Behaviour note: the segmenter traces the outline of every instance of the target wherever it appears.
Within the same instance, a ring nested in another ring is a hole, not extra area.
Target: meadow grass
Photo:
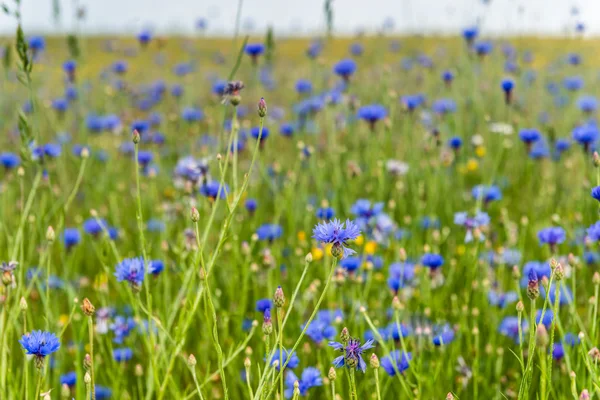
[[[154,38],[144,46],[129,38],[82,38],[72,80],[62,64],[71,57],[64,37],[48,38],[44,50],[12,51],[1,80],[0,125],[5,133],[2,142],[0,245],[3,261],[0,291],[0,399],[34,398],[237,399],[311,398],[316,399],[586,399],[599,397],[598,300],[600,284],[597,228],[586,229],[598,220],[598,198],[591,189],[600,184],[600,159],[593,155],[598,135],[595,103],[581,110],[581,96],[598,93],[596,40],[519,38],[494,40],[490,54],[479,55],[459,37],[400,38],[400,49],[390,51],[390,36],[322,40],[319,56],[307,57],[310,39],[276,38],[271,61],[262,54],[255,64],[243,49],[262,38]],[[354,43],[362,43],[364,54],[354,57],[357,68],[346,81],[332,69]],[[218,80],[244,82],[224,97],[213,87]],[[580,76],[583,88],[567,90],[563,80]],[[296,91],[298,79],[311,81],[311,94]],[[508,104],[501,85],[508,77],[514,84]],[[127,72],[115,73],[114,61],[127,61]],[[175,65],[188,62],[190,71],[175,73]],[[78,95],[61,106],[67,88]],[[442,80],[443,71],[452,71],[452,82]],[[180,85],[182,95],[172,95],[174,85]],[[342,244],[357,254],[342,254]],[[293,134],[279,133],[288,123]],[[0,41],[14,48],[15,38]],[[39,339],[32,331],[49,332]]]

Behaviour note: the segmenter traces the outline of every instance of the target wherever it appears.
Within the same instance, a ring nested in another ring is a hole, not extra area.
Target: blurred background
[[[239,28],[241,33],[263,33],[267,27],[272,27],[279,36],[309,36],[323,32],[327,25],[325,7],[331,7],[334,32],[339,35],[371,34],[381,32],[401,34],[455,34],[466,26],[477,25],[488,35],[516,36],[521,35],[565,36],[583,34],[588,37],[600,34],[600,0],[368,0],[301,0],[169,0],[21,0],[22,25],[26,32],[44,34],[63,34],[75,31],[81,34],[96,35],[117,35],[138,32],[142,29],[150,29],[157,34],[191,35],[200,30],[207,36],[229,36],[234,34],[240,3]],[[13,17],[2,14],[0,18],[0,34],[13,34],[17,25]],[[5,0],[6,5],[13,7],[14,0]]]

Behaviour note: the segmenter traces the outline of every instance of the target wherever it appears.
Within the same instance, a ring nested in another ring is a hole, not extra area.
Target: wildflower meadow
[[[14,36],[1,38],[0,161],[0,399],[210,399],[295,400],[470,399],[579,400],[600,399],[600,173],[598,103],[600,86],[598,40],[583,37],[584,25],[577,22],[564,38],[494,37],[476,23],[445,37],[398,37],[386,32],[347,38],[334,35],[332,1],[325,1],[327,29],[309,38],[278,36],[276,30],[217,39],[205,35],[211,20],[199,19],[194,36],[162,36],[143,29],[137,36],[91,37],[76,31],[66,36],[42,36],[23,30],[20,0],[3,4],[3,11],[18,23]]]

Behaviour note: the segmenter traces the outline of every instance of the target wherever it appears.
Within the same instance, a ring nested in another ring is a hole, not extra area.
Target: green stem
[[[90,355],[91,363],[90,367],[91,387],[91,400],[96,400],[95,385],[94,360],[94,330],[93,319],[91,315],[88,318],[88,329],[90,349]]]

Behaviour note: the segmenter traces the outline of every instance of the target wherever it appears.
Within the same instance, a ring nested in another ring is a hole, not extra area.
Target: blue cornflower
[[[81,238],[80,231],[76,228],[65,228],[63,235],[63,240],[66,248],[68,249],[80,243]]]
[[[184,92],[184,89],[182,85],[178,84],[175,84],[171,86],[170,92],[172,96],[177,98],[182,96]]]
[[[545,310],[539,309],[537,310],[535,320],[536,324],[540,324],[540,323],[546,326],[546,328],[550,328],[551,325],[554,318],[554,315],[552,310],[548,308]]]
[[[571,291],[568,286],[564,285],[560,285],[559,294],[559,305],[567,305],[572,303],[573,299],[573,295]],[[548,298],[551,304],[554,304],[556,299],[556,283],[553,282],[550,286],[548,293]],[[542,297],[546,297],[546,289],[541,284],[540,289],[540,293]]]
[[[472,197],[476,200],[482,199],[485,204],[489,203],[489,202],[498,200],[502,199],[502,194],[498,186],[493,185],[487,186],[482,185],[478,185],[472,188]]]
[[[369,123],[369,124],[373,129],[376,123],[376,122],[386,117],[387,113],[385,107],[379,104],[371,104],[373,105],[368,105],[360,107],[357,112],[358,118],[362,119]]]
[[[490,222],[490,218],[488,214],[484,212],[478,211],[473,217],[469,217],[468,212],[461,212],[455,213],[454,218],[454,223],[465,228],[467,232],[465,238],[466,243],[473,241],[473,231],[475,228],[479,228],[487,226]],[[479,239],[481,241],[485,240],[485,236],[482,234],[480,234]]]
[[[501,87],[504,92],[511,92],[513,89],[515,85],[513,80],[509,78],[506,78],[501,81]]]
[[[113,322],[110,326],[111,332],[112,330],[114,334],[113,343],[121,344],[125,338],[129,335],[136,325],[134,319],[130,317],[125,317],[119,315],[115,317]]]
[[[218,198],[225,199],[229,191],[229,187],[225,184],[221,185],[219,181],[211,181],[201,185],[199,189],[199,193],[204,196],[214,200]]]
[[[477,55],[481,57],[485,56],[491,52],[493,48],[493,44],[491,42],[487,41],[481,41],[474,44],[474,49]]]
[[[276,369],[278,372],[283,364],[286,369],[293,369],[298,366],[300,361],[295,351],[290,354],[288,350],[284,349],[281,353],[279,349],[275,349],[269,358],[270,360],[270,365],[273,365],[276,361],[280,361],[277,366]]]
[[[256,310],[264,314],[266,310],[270,310],[272,307],[272,301],[271,299],[265,298],[266,299],[261,299],[256,302]]]
[[[440,267],[444,264],[444,259],[441,255],[432,253],[428,253],[424,255],[423,255],[421,259],[421,264],[431,269],[431,270],[435,270]]]
[[[323,382],[322,380],[321,373],[317,368],[312,367],[308,367],[303,370],[300,380],[291,370],[287,371],[285,380],[286,388],[284,392],[284,396],[289,399],[293,396],[294,385],[296,381],[298,381],[300,394],[302,396],[306,396],[309,388],[315,387],[322,386]]]
[[[360,234],[360,230],[354,222],[348,219],[346,220],[345,225],[337,219],[332,219],[334,220],[319,223],[313,230],[313,238],[324,243],[331,243],[333,246],[331,251],[333,256],[344,258],[356,253],[355,251],[346,247],[348,241],[356,239]]]
[[[455,336],[455,331],[448,325],[444,325],[440,327],[437,327],[435,330],[439,332],[434,333],[434,337],[432,339],[432,343],[436,346],[441,346],[446,345],[450,343],[454,340]]]
[[[103,232],[103,229],[108,229],[108,227],[106,223],[107,222],[102,219],[90,218],[86,220],[85,220],[83,224],[83,230],[87,233],[96,236]]]
[[[549,244],[552,248],[556,245],[564,242],[566,238],[566,234],[564,229],[560,227],[551,227],[542,229],[538,233],[538,237],[540,244]]]
[[[35,330],[30,333],[24,334],[19,342],[26,351],[27,354],[36,356],[38,358],[43,358],[55,352],[60,348],[60,344],[59,340],[55,334],[48,332],[39,330]]]
[[[579,90],[583,87],[584,83],[583,77],[579,76],[572,76],[570,77],[565,77],[563,81],[563,85],[567,90],[571,91],[575,91]]]
[[[164,262],[161,260],[150,260],[148,264],[148,273],[149,273],[156,276],[160,274],[164,269]]]
[[[577,65],[581,64],[582,60],[581,55],[577,53],[569,53],[567,56],[567,62],[572,65]]]
[[[591,192],[591,196],[595,199],[599,201],[600,201],[600,186],[595,186],[597,187],[592,188]]]
[[[118,282],[125,281],[129,282],[132,286],[137,288],[141,287],[144,279],[145,267],[144,261],[142,257],[131,258],[125,259],[116,266],[116,270],[115,275]]]
[[[294,125],[290,123],[282,123],[280,127],[280,134],[287,137],[291,137],[294,133],[295,129]]]
[[[225,92],[228,82],[224,80],[217,80],[213,83],[212,88],[212,93],[218,96],[223,96]]]
[[[190,122],[197,122],[203,120],[204,116],[204,114],[202,110],[198,108],[188,107],[186,107],[182,112],[181,116],[185,121]]]
[[[257,229],[256,233],[258,236],[259,240],[266,240],[270,242],[282,236],[283,230],[281,226],[277,224],[263,224]]]
[[[562,153],[570,148],[571,144],[571,142],[567,139],[561,138],[556,140],[555,145],[555,149],[558,155],[562,154]]]
[[[363,352],[374,347],[373,340],[368,340],[361,346],[360,340],[351,338],[346,345],[338,342],[329,342],[329,345],[337,351],[341,351],[345,354],[338,357],[333,360],[334,367],[339,368],[345,366],[350,369],[354,368],[363,372],[366,372],[366,364],[362,356]]]
[[[95,394],[96,396],[96,400],[103,400],[108,399],[112,396],[112,392],[109,388],[102,386],[98,385],[94,385]]]
[[[461,138],[457,136],[453,136],[448,142],[449,147],[456,151],[460,149],[462,146],[463,142]]]
[[[60,376],[60,384],[62,385],[66,385],[71,388],[72,387],[76,384],[77,376],[76,371],[72,371],[67,373]]]
[[[386,356],[381,359],[381,366],[389,376],[395,376],[397,372],[401,374],[409,368],[410,361],[412,358],[412,353],[406,353],[395,350],[387,356]]]
[[[334,73],[341,77],[347,81],[353,75],[356,70],[357,66],[355,61],[351,59],[343,59],[334,65],[333,69]]]
[[[162,220],[154,218],[147,220],[146,227],[149,232],[163,232],[165,229],[165,224]]]
[[[472,43],[478,35],[479,33],[478,27],[474,26],[470,27],[468,27],[464,29],[463,28],[462,34],[463,38],[469,43]]]
[[[316,214],[317,218],[324,220],[328,220],[332,219],[335,215],[333,208],[329,207],[322,207],[318,209],[317,210]]]
[[[521,129],[519,133],[519,136],[522,141],[529,146],[533,143],[541,139],[541,133],[536,129],[526,128],[528,129]]]
[[[488,300],[491,305],[498,307],[502,309],[508,305],[517,301],[519,298],[517,293],[513,291],[502,293],[491,289],[488,293]]]
[[[389,270],[389,277],[387,281],[389,287],[395,294],[402,288],[411,283],[414,278],[415,274],[415,265],[411,263],[407,262],[397,262],[390,265]]]
[[[247,211],[251,214],[253,214],[257,208],[257,206],[258,204],[256,199],[250,198],[245,201],[245,207]]]
[[[69,105],[69,103],[67,99],[63,98],[59,98],[52,100],[52,101],[51,105],[54,110],[60,113],[64,113],[68,109]]]
[[[45,38],[41,36],[33,36],[29,38],[28,42],[28,46],[33,52],[37,52],[42,51],[45,49]]]
[[[447,114],[455,112],[457,108],[456,105],[455,101],[451,99],[439,99],[434,101],[432,105],[432,109],[435,113],[445,115],[443,114]]]
[[[501,322],[498,329],[499,333],[507,337],[511,338],[517,345],[520,341],[519,334],[519,318],[516,316],[506,316]],[[526,320],[522,318],[521,323],[521,330],[523,336],[528,329],[528,324]]]
[[[127,72],[128,69],[128,65],[126,61],[115,61],[112,65],[112,69],[114,73],[121,75]]]
[[[262,142],[268,138],[269,136],[269,130],[267,127],[263,127],[261,133],[260,127],[252,127],[250,132],[251,136],[255,139],[259,139],[259,135],[260,137],[260,141]]]
[[[151,151],[141,150],[138,152],[138,156],[137,160],[139,164],[143,167],[147,166],[148,164],[152,162],[153,158],[153,154]]]
[[[535,275],[535,280],[542,279],[542,277],[550,278],[551,272],[551,268],[548,262],[542,262],[532,261],[526,263],[523,268],[521,283],[520,282],[522,289],[528,285],[530,275]]]
[[[331,340],[334,338],[337,333],[336,328],[332,325],[330,321],[320,319],[316,317],[309,325],[306,331],[306,335],[310,337],[315,343],[320,344],[324,339]],[[306,328],[302,325],[302,329]]]
[[[255,59],[259,56],[264,53],[265,47],[262,43],[248,43],[245,48],[245,52],[254,59]]]
[[[152,38],[152,33],[148,30],[142,30],[137,36],[137,38],[141,45],[144,46],[148,44]]]
[[[0,154],[0,162],[4,168],[8,170],[12,169],[16,167],[20,164],[20,157],[13,153],[5,152]]]
[[[352,273],[356,271],[362,264],[362,258],[360,257],[347,257],[340,261],[340,266],[346,270],[347,272]]]
[[[298,94],[310,94],[312,91],[312,84],[309,80],[305,79],[299,79],[296,83],[295,88]]]
[[[595,125],[589,124],[585,124],[576,127],[573,129],[572,134],[573,139],[582,145],[586,151],[589,149],[591,144],[597,141],[599,134],[599,130]]]
[[[454,74],[453,72],[449,70],[445,70],[444,72],[443,70],[441,77],[444,82],[449,85],[453,80],[454,78]]]
[[[552,356],[556,361],[561,360],[564,356],[564,349],[562,343],[558,342],[559,343],[554,343],[554,345],[552,351]]]
[[[118,348],[113,350],[113,357],[115,361],[120,362],[124,362],[129,361],[133,357],[133,353],[132,349],[128,348]]]
[[[596,97],[589,95],[583,95],[577,99],[577,104],[580,110],[587,113],[591,113],[596,111],[598,107],[598,101]]]
[[[360,56],[363,54],[364,50],[363,46],[359,43],[352,43],[350,46],[350,53],[354,56]]]
[[[419,94],[415,95],[408,95],[402,96],[400,100],[403,105],[405,106],[408,111],[412,111],[414,110],[425,102],[425,98],[422,94]]]
[[[367,220],[371,218],[380,214],[383,210],[384,206],[383,202],[371,204],[370,200],[363,199],[359,199],[352,205],[351,209],[351,213],[355,215],[358,219],[362,219]]]

